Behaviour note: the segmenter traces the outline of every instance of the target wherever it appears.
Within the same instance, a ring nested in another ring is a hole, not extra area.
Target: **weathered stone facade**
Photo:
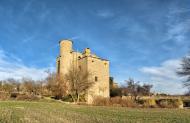
[[[60,55],[61,56],[57,57],[56,63],[57,73],[63,76],[68,72],[71,66],[74,63],[81,69],[89,71],[94,79],[95,83],[95,85],[89,89],[86,95],[86,99],[88,103],[91,103],[96,96],[108,97],[110,96],[109,77],[109,61],[98,57],[96,55],[92,54],[89,48],[86,48],[83,53],[77,52],[73,50],[72,45],[72,41],[68,40],[63,40],[61,41],[60,42]]]

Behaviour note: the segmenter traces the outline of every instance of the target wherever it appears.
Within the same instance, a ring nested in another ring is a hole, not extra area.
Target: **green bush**
[[[113,88],[111,89],[110,90],[110,95],[111,97],[122,96],[122,92],[121,88]]]

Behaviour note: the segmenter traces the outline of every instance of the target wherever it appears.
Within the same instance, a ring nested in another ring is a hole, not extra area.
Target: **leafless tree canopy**
[[[127,84],[123,87],[123,91],[124,95],[129,95],[133,96],[136,101],[137,96],[143,96],[141,95],[146,96],[150,95],[151,92],[150,91],[153,86],[148,84],[140,85],[139,82],[135,82],[134,80],[130,78],[130,79],[125,81],[126,83]]]
[[[184,86],[190,88],[190,56],[186,56],[188,57],[184,57],[182,61],[181,68],[177,73],[178,75],[182,76],[187,77],[186,81],[184,82]]]
[[[68,73],[65,77],[68,82],[69,87],[68,88],[69,94],[71,95],[74,102],[78,102],[80,100],[80,96],[86,93],[86,92],[95,82],[92,78],[91,74],[90,73],[90,72],[79,69],[76,67],[71,67]],[[76,95],[76,99],[75,97]]]
[[[60,76],[54,73],[49,73],[49,75],[46,79],[47,83],[47,89],[49,93],[50,91],[50,95],[55,96],[55,98],[60,99],[64,96],[66,95],[67,88],[66,81],[64,78],[65,77],[60,77]]]

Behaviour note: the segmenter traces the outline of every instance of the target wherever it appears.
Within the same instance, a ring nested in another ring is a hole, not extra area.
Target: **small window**
[[[60,71],[60,61],[58,61],[57,66],[57,72],[59,75]]]
[[[95,82],[99,81],[98,80],[98,77],[96,75],[95,77]]]

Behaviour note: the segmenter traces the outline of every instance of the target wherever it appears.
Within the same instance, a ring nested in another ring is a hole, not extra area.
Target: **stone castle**
[[[73,43],[71,40],[63,40],[59,42],[60,46],[60,55],[57,57],[56,64],[57,73],[61,75],[66,75],[69,70],[73,62],[77,63],[77,67],[84,70],[89,71],[91,72],[95,82],[94,86],[90,88],[86,95],[86,100],[89,104],[90,103],[93,101],[94,97],[99,96],[104,97],[108,97],[110,96],[109,77],[109,61],[105,59],[103,59],[99,57],[94,54],[92,54],[90,49],[88,48],[85,49],[83,53],[78,52],[74,51],[72,47]]]

